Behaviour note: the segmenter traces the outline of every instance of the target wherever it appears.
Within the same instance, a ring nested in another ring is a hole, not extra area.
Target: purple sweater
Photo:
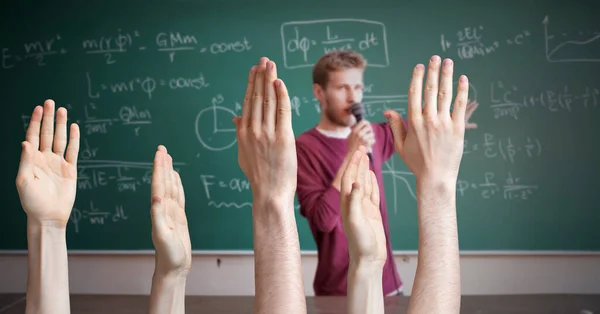
[[[347,153],[348,148],[346,139],[328,137],[319,132],[316,128],[312,128],[299,136],[296,141],[298,161],[298,177],[297,196],[300,206],[300,213],[308,220],[318,251],[318,263],[313,285],[315,296],[332,295],[347,295],[347,281],[349,262],[348,242],[343,229],[340,211],[340,192],[332,186],[333,180]],[[387,211],[382,172],[382,164],[391,157],[395,152],[392,133],[387,123],[371,123],[377,140],[372,149],[374,169],[372,168],[377,178],[380,190],[381,212],[387,241],[388,257],[383,270],[383,291],[385,295],[396,290],[402,286],[402,282],[398,274],[395,263],[391,262],[389,257],[392,250],[389,235],[388,215]]]

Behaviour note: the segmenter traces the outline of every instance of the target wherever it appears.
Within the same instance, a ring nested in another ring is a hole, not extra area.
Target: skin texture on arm
[[[365,149],[362,145],[353,155],[343,175],[341,186],[341,210],[344,228],[348,241],[350,264],[348,274],[348,314],[359,314],[368,313],[373,314],[384,313],[384,308],[382,282],[383,267],[387,259],[386,241],[381,214],[379,210],[379,190],[377,180],[374,173],[369,168],[369,162]]]
[[[34,110],[26,134],[26,139],[22,144],[22,153],[16,180],[16,184],[22,207],[27,215],[28,267],[25,314],[44,313],[70,313],[68,262],[66,239],[66,226],[73,207],[76,193],[77,171],[77,163],[80,135],[78,125],[72,124],[70,128],[70,139],[67,148],[67,109],[59,108],[56,113],[56,131],[54,126],[55,104],[53,100],[46,100],[43,107],[37,106]]]
[[[155,247],[155,269],[152,281],[150,300],[150,314],[185,314],[185,290],[187,276],[191,268],[191,245],[185,208],[185,197],[182,182],[178,173],[173,170],[173,161],[166,148],[160,144],[155,154],[151,185],[151,202],[152,240]]]
[[[399,114],[390,110],[384,113],[393,131],[396,149],[407,166],[416,175],[419,237],[418,262],[415,280],[407,313],[418,314],[432,314],[438,313],[451,314],[460,312],[461,291],[458,237],[456,214],[456,183],[463,152],[465,128],[465,118],[468,90],[468,81],[466,76],[460,76],[453,113],[449,112],[451,108],[453,61],[447,58],[442,65],[439,56],[433,56],[430,61],[427,74],[423,107],[420,102],[423,88],[424,66],[420,64],[415,67],[408,95],[408,129],[405,129]]]
[[[291,114],[291,104],[285,84],[277,77],[276,64],[266,58],[262,58],[250,71],[241,117],[234,118],[238,143],[238,160],[240,167],[249,180],[253,198],[252,214],[253,218],[255,268],[255,296],[254,313],[306,313],[306,302],[302,277],[298,234],[296,226],[293,203],[297,182],[297,161]]]

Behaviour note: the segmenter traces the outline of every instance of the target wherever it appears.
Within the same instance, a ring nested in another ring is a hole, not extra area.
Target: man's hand
[[[407,166],[415,175],[418,181],[428,180],[447,181],[456,181],[463,152],[465,125],[465,115],[468,91],[468,78],[463,75],[459,78],[458,90],[452,115],[449,110],[451,105],[453,64],[452,60],[446,59],[442,67],[441,79],[438,84],[440,65],[439,57],[433,57],[428,71],[423,108],[421,102],[421,95],[423,87],[424,66],[420,64],[415,67],[410,85],[408,97],[408,130],[405,129],[401,116],[393,110],[388,110],[384,114],[389,121],[395,140],[395,148]]]
[[[261,58],[259,64],[251,68],[241,116],[234,119],[238,143],[238,161],[242,170],[248,178],[251,185],[254,199],[263,199],[267,197],[279,197],[293,199],[297,182],[297,159],[295,147],[295,140],[291,120],[291,105],[286,87],[282,80],[278,79],[275,63],[265,58]]]
[[[453,112],[450,113],[453,65],[451,59],[446,59],[443,64],[439,84],[440,59],[437,55],[430,59],[425,90],[424,107],[421,106],[422,83],[424,74],[424,66],[420,64],[415,67],[410,85],[408,100],[408,130],[405,129],[399,114],[393,111],[386,111],[384,114],[390,122],[395,142],[396,149],[406,164],[416,176],[419,238],[419,256],[416,275],[407,313],[433,313],[456,314],[460,313],[460,267],[456,213],[456,183],[463,152],[465,125],[465,114],[469,84],[466,76],[460,75]]]
[[[70,139],[67,146],[67,110],[61,107],[56,112],[56,131],[54,127],[55,103],[51,100],[46,100],[43,107],[36,106],[32,114],[26,134],[26,139],[22,144],[22,151],[20,163],[16,180],[16,184],[21,204],[29,219],[37,223],[54,225],[65,229],[74,204],[77,186],[77,163],[79,148],[80,132],[77,124],[70,124]]]
[[[287,90],[283,82],[277,76],[275,63],[265,58],[261,58],[257,66],[253,66],[250,72],[241,117],[234,118],[238,143],[238,161],[242,170],[248,178],[252,189],[253,199],[252,209],[255,270],[255,292],[254,313],[306,313],[306,303],[302,275],[298,235],[293,205],[297,182],[297,161],[295,141],[292,126],[291,105]]]
[[[341,210],[343,225],[348,240],[351,263],[369,264],[375,266],[383,267],[387,257],[386,240],[379,205],[379,187],[374,173],[369,168],[369,162],[365,149],[362,145],[353,155],[343,175],[341,187]]]
[[[185,210],[185,198],[184,191],[180,176],[173,168],[172,158],[164,146],[160,145],[156,152],[154,161],[151,185],[151,204],[152,238],[156,251],[156,265],[157,271],[164,275],[168,274],[187,275],[191,267],[191,244]]]
[[[371,152],[372,147],[375,143],[375,135],[371,125],[369,121],[365,120],[362,120],[353,126],[349,135],[347,139],[348,143],[348,155],[351,155],[358,150],[359,146],[363,146],[366,148],[367,152]]]

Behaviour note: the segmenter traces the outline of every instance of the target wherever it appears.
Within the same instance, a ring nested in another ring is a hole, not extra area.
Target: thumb
[[[34,157],[32,144],[24,140],[21,144],[22,148],[22,152],[17,176],[20,177],[25,178],[25,176],[33,171],[34,163]]]
[[[160,232],[163,232],[168,229],[168,226],[166,216],[166,212],[164,204],[165,200],[162,196],[154,195],[151,199],[151,214],[152,226],[153,230],[156,230]]]
[[[352,191],[351,189],[349,200],[350,198],[348,209],[349,207],[349,211],[348,216],[350,217],[354,217],[354,219],[358,218],[360,216],[360,212],[362,207],[363,192],[363,188],[361,186],[358,182],[354,182],[352,185]]]
[[[403,146],[404,142],[407,132],[401,116],[399,113],[393,110],[388,110],[384,112],[384,115],[388,121],[393,134],[396,151],[399,153],[403,150]]]

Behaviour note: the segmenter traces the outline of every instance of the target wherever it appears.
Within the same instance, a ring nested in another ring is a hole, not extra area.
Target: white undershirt
[[[347,138],[351,131],[349,128],[344,129],[344,131],[330,131],[321,129],[317,127],[317,130],[324,135],[329,137],[338,138],[344,139]]]

